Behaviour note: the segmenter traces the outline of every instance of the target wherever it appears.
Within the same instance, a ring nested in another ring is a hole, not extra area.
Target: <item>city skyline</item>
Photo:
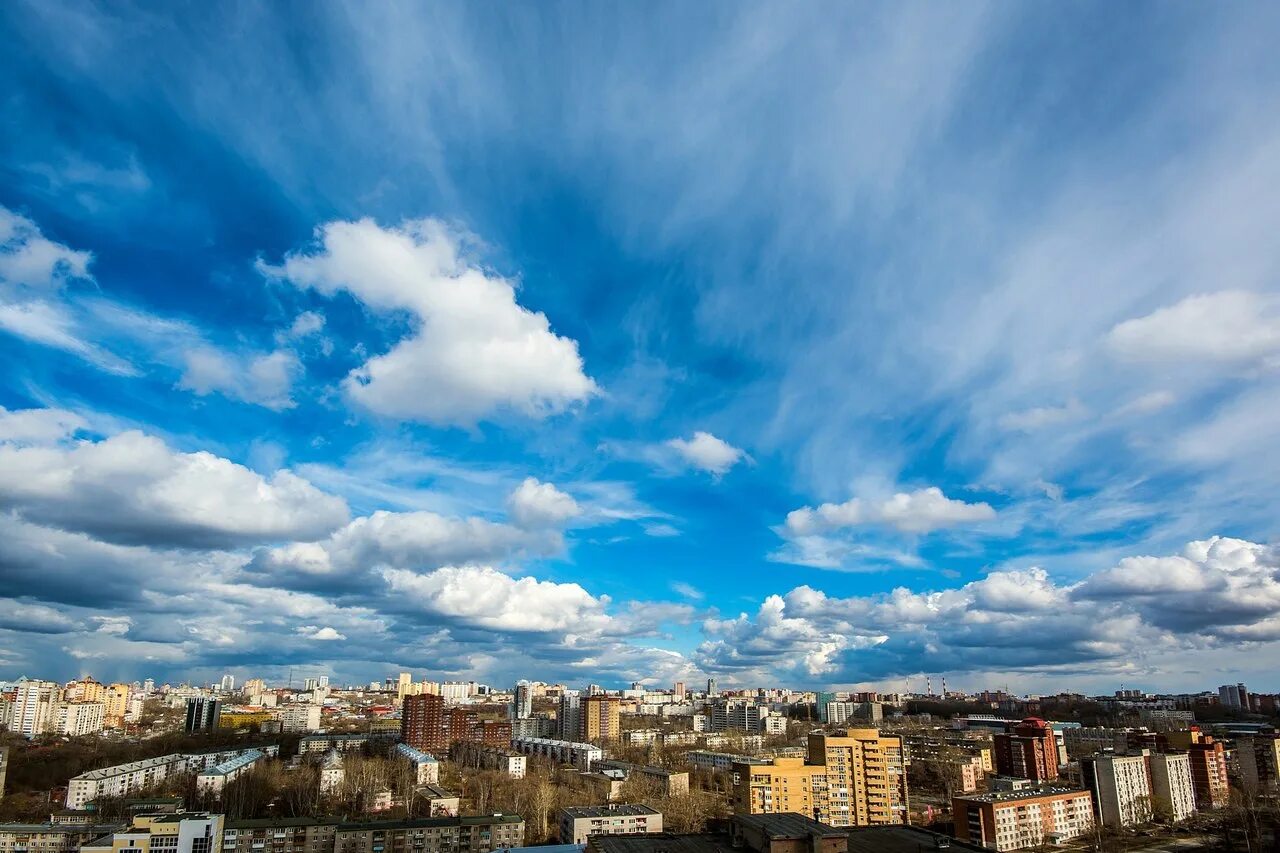
[[[353,684],[398,673],[508,685],[525,676],[567,683],[900,689],[946,678],[954,690],[1192,692],[1240,682],[1273,692],[1280,655],[1280,564],[1274,495],[1280,467],[1280,204],[1280,73],[1272,41],[1280,11],[1271,7],[922,7],[585,7],[352,7],[95,6],[17,2],[0,7],[0,92],[7,118],[0,157],[0,679],[280,678],[291,670]]]

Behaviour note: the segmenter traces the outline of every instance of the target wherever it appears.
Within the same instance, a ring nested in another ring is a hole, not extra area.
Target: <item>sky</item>
[[[0,677],[189,680],[328,674],[340,683],[376,681],[403,670],[425,679],[667,685],[923,688],[926,674],[957,689],[1194,691],[1236,681],[1274,692],[1280,655],[1280,72],[1276,4],[466,3],[12,3],[0,10]]]

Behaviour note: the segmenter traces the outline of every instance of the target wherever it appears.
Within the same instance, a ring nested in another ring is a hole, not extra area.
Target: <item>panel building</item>
[[[881,735],[876,729],[851,729],[841,735],[809,734],[807,759],[783,757],[774,758],[771,763],[741,763],[733,765],[733,811],[737,814],[760,814],[798,812],[833,827],[907,824],[908,796],[901,737]]]
[[[1008,726],[1005,732],[994,735],[995,768],[998,775],[1027,779],[1036,782],[1048,782],[1058,779],[1058,753],[1055,733],[1044,720],[1036,717],[1028,717],[1017,723]]]
[[[1152,792],[1148,764],[1148,754],[1145,750],[1138,754],[1129,755],[1101,754],[1079,759],[1082,783],[1092,794],[1095,817],[1105,826],[1123,828],[1147,822],[1152,818]]]
[[[663,826],[662,814],[649,806],[625,804],[604,806],[573,807],[562,809],[557,817],[560,844],[585,844],[590,837],[604,835],[639,835],[662,832]]]
[[[1152,791],[1152,808],[1156,815],[1178,822],[1190,817],[1195,811],[1195,792],[1191,769],[1190,756],[1186,753],[1155,753],[1150,756],[1149,763]]]
[[[185,729],[187,733],[216,730],[219,726],[222,702],[218,699],[207,697],[194,697],[187,700]]]
[[[953,798],[953,816],[956,836],[963,841],[979,844],[998,851],[1008,851],[1039,847],[1045,844],[1060,844],[1085,835],[1092,830],[1094,823],[1092,797],[1088,791],[1059,787],[1032,787],[1022,790],[970,795]]]

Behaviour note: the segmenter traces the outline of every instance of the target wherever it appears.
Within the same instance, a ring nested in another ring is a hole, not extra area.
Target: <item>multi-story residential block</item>
[[[729,753],[701,750],[691,750],[685,754],[685,759],[691,767],[697,770],[719,773],[733,772],[735,766],[740,764],[754,766],[771,764],[774,759],[767,757],[755,757]]]
[[[0,853],[73,853],[94,840],[123,828],[121,824],[74,824],[49,822],[32,824],[22,823],[0,824]]]
[[[810,734],[808,740],[808,759],[776,758],[769,764],[734,764],[733,811],[738,814],[762,814],[797,811],[831,826],[864,826],[908,823],[908,795],[901,737],[881,735],[876,729],[851,729],[841,735]]]
[[[54,723],[55,708],[59,693],[59,685],[53,682],[33,681],[18,681],[9,715],[9,727],[11,732],[30,738],[47,733]]]
[[[1185,753],[1154,753],[1149,756],[1149,769],[1151,778],[1153,814],[1179,823],[1195,812],[1195,793],[1189,755]]]
[[[607,835],[634,835],[661,832],[663,827],[662,813],[645,805],[617,804],[605,806],[574,807],[562,809],[557,817],[560,844],[585,844],[590,836]]]
[[[1258,734],[1236,738],[1236,753],[1242,786],[1246,792],[1253,793],[1273,794],[1280,788],[1280,734]]]
[[[257,749],[249,749],[234,757],[201,771],[196,777],[196,787],[198,792],[203,793],[221,794],[226,785],[243,775],[251,771],[254,766],[265,760],[267,756]]]
[[[9,747],[5,746],[0,746],[0,801],[4,798],[6,780],[8,764]]]
[[[278,818],[228,821],[224,829],[221,853],[400,853],[488,853],[493,850],[519,846],[523,843],[524,823],[518,815],[478,816],[350,823],[314,818]]]
[[[582,740],[589,742],[611,742],[617,740],[621,732],[620,719],[620,701],[618,697],[603,695],[594,695],[583,698],[581,705],[582,730],[579,736]]]
[[[407,762],[414,771],[416,785],[439,783],[439,763],[433,755],[404,743],[397,743],[396,748],[396,757]]]
[[[1148,822],[1152,816],[1152,790],[1148,766],[1149,753],[1145,750],[1133,755],[1100,754],[1080,759],[1080,772],[1083,785],[1092,794],[1095,817],[1102,825],[1120,829]]]
[[[821,709],[820,720],[835,725],[841,725],[858,722],[876,724],[883,720],[883,704],[875,702],[830,701]]]
[[[267,745],[248,750],[219,750],[206,753],[170,754],[86,772],[70,779],[65,804],[68,809],[80,810],[100,798],[120,798],[151,788],[174,776],[189,772],[199,772],[232,759],[245,752],[253,751],[272,756],[278,753],[278,745]]]
[[[1082,727],[1064,730],[1063,739],[1068,758],[1075,760],[1102,752],[1111,752],[1122,753],[1128,750],[1130,730],[1122,728],[1104,727]]]
[[[281,731],[285,733],[298,733],[315,731],[321,727],[322,708],[319,704],[296,703],[277,710],[277,718],[281,725]]]
[[[103,731],[104,726],[106,706],[103,701],[86,701],[59,703],[55,708],[55,718],[54,729],[57,733],[71,737],[83,736]]]
[[[1167,744],[1172,749],[1186,751],[1189,757],[1197,811],[1209,811],[1225,807],[1229,801],[1229,786],[1227,765],[1224,745],[1209,735],[1203,734],[1197,726],[1185,731],[1169,732],[1164,735]]]
[[[218,699],[209,697],[193,697],[186,700],[186,715],[185,728],[188,733],[216,730],[219,726],[222,702]]]
[[[334,848],[334,839],[338,821],[312,817],[287,818],[281,817],[261,819],[229,819],[225,821],[219,853],[326,853],[330,853]]]
[[[737,731],[773,734],[781,734],[786,732],[786,720],[753,700],[741,699],[720,699],[712,704],[708,718],[709,730],[715,732]]]
[[[1005,732],[994,735],[995,769],[1000,775],[1024,778],[1039,782],[1053,781],[1058,778],[1059,759],[1056,736],[1048,723],[1038,717],[1028,717],[1017,723],[1008,726]]]
[[[117,728],[123,725],[128,711],[129,699],[132,691],[130,685],[123,683],[114,683],[105,689],[103,701],[104,705],[105,725],[108,727]]]
[[[595,770],[606,771],[613,770],[625,773],[628,779],[634,776],[651,781],[664,796],[675,796],[689,793],[689,773],[672,771],[665,768],[609,759],[604,759],[594,763]]]
[[[499,771],[513,778],[525,778],[527,759],[524,754],[507,748],[489,746],[472,742],[457,742],[451,748],[451,758],[456,762],[467,767]]]
[[[554,738],[557,733],[557,720],[546,715],[539,714],[529,717],[511,720],[512,739],[541,738]]]
[[[413,792],[413,798],[410,805],[413,809],[413,813],[424,813],[432,817],[457,817],[459,814],[461,799],[458,795],[432,784],[419,785]]]
[[[135,815],[131,825],[81,846],[81,853],[169,853],[216,853],[223,834],[224,815],[218,814],[195,813],[151,813]]]
[[[335,749],[325,754],[320,764],[319,771],[319,791],[322,796],[330,796],[336,794],[341,788],[345,780],[345,767],[342,757],[342,753]]]
[[[448,748],[448,736],[443,696],[422,693],[422,695],[404,695],[401,713],[401,742],[426,751],[440,751]]]
[[[305,736],[299,742],[299,754],[323,754],[334,748],[339,751],[360,750],[367,744],[374,741],[394,740],[397,734],[394,730],[389,732],[366,732],[346,734],[321,734]]]
[[[556,723],[556,732],[558,739],[566,741],[580,741],[582,737],[583,724],[582,715],[582,697],[580,691],[574,690],[564,690],[560,697]]]
[[[604,751],[599,747],[591,744],[542,738],[516,739],[512,745],[514,749],[526,755],[535,755],[549,758],[560,763],[571,764],[583,771],[591,770],[594,762],[604,758]]]
[[[979,844],[998,851],[1008,851],[1039,847],[1045,844],[1060,844],[1085,835],[1092,830],[1094,823],[1092,797],[1088,791],[1059,787],[1032,787],[1021,791],[999,792],[953,797],[953,816],[956,836],[963,841]]]
[[[532,716],[532,709],[533,687],[526,682],[520,682],[514,687],[512,700],[511,715],[512,719],[525,719]]]

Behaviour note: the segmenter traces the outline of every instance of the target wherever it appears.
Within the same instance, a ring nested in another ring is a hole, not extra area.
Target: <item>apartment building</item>
[[[93,840],[122,829],[120,824],[13,823],[0,825],[0,853],[72,853]]]
[[[173,776],[189,772],[199,772],[232,759],[244,752],[253,751],[272,756],[278,753],[278,745],[268,745],[249,750],[222,750],[205,753],[170,754],[86,772],[70,779],[65,804],[68,809],[83,810],[86,805],[101,797],[124,797],[150,788]]]
[[[219,699],[207,697],[193,697],[186,700],[186,715],[185,728],[188,733],[216,730],[219,726],[222,704]]]
[[[595,769],[603,771],[613,770],[623,772],[628,778],[636,776],[649,780],[666,796],[673,796],[687,794],[689,790],[689,773],[672,771],[661,767],[642,765],[623,761],[604,759],[594,763]]]
[[[223,834],[224,815],[218,814],[196,813],[151,813],[135,815],[131,825],[81,846],[81,853],[216,853]]]
[[[1083,785],[1092,794],[1095,817],[1103,825],[1115,828],[1125,828],[1150,821],[1152,814],[1152,791],[1148,765],[1149,752],[1143,751],[1130,755],[1100,754],[1080,759],[1080,772]]]
[[[1188,752],[1195,795],[1196,811],[1208,811],[1225,807],[1229,801],[1229,784],[1226,757],[1224,745],[1209,735],[1203,734],[1196,726],[1186,731],[1167,732],[1164,737],[1169,748]]]
[[[397,743],[395,749],[396,757],[407,762],[413,769],[415,776],[416,784],[435,784],[439,782],[439,764],[435,757],[430,754],[404,743]]]
[[[755,757],[737,754],[702,750],[695,750],[685,753],[685,759],[693,769],[719,773],[727,773],[733,771],[736,765],[763,765],[772,764],[774,758],[764,757]]]
[[[226,785],[249,772],[267,757],[264,753],[256,749],[250,749],[202,771],[196,777],[196,787],[198,792],[203,793],[221,794]]]
[[[450,817],[340,824],[335,828],[333,850],[309,851],[309,853],[488,853],[497,849],[523,846],[525,820],[519,815],[494,814],[481,816]]]
[[[733,765],[733,811],[737,814],[760,814],[798,812],[833,827],[907,824],[908,795],[901,737],[884,736],[874,729],[851,729],[840,735],[810,733],[808,740],[808,759],[776,758],[769,764],[742,763]]]
[[[1149,758],[1152,794],[1152,807],[1155,814],[1179,823],[1195,812],[1195,793],[1189,754],[1185,753],[1153,753]]]
[[[1061,844],[1090,833],[1094,824],[1092,797],[1088,791],[1059,787],[1032,787],[1024,790],[960,796],[953,798],[953,817],[956,835],[960,840],[977,844],[999,851],[1008,851],[1039,847],[1045,844]]]
[[[279,709],[276,713],[281,726],[281,731],[285,733],[301,733],[315,731],[321,727],[322,707],[317,704],[296,703]]]
[[[995,770],[1000,775],[1029,779],[1036,782],[1046,782],[1058,779],[1059,758],[1056,735],[1047,722],[1037,717],[1028,717],[1017,723],[1008,725],[1004,732],[994,735]]]
[[[1272,734],[1257,734],[1236,739],[1236,753],[1242,786],[1245,791],[1252,793],[1275,793],[1280,787],[1280,735]]]
[[[526,756],[510,749],[469,742],[460,742],[453,745],[450,752],[452,760],[464,766],[481,769],[494,770],[504,773],[512,778],[524,778],[526,772],[527,760]]]
[[[5,786],[7,773],[9,752],[9,747],[5,746],[0,746],[0,800],[4,799]]]
[[[103,701],[76,701],[56,705],[54,729],[57,733],[70,737],[84,736],[102,731],[104,727],[106,707]]]
[[[605,743],[617,740],[621,732],[620,719],[620,699],[614,696],[592,695],[582,699],[581,706],[582,729],[580,736],[583,741]]]
[[[635,804],[619,804],[604,806],[573,807],[562,809],[557,817],[560,844],[586,844],[589,837],[603,835],[639,835],[662,832],[663,826],[662,814],[651,807]]]
[[[104,705],[105,725],[114,728],[122,726],[129,709],[129,699],[131,695],[131,686],[124,683],[112,683],[105,691],[103,699]]]
[[[534,755],[549,758],[560,763],[571,764],[583,771],[591,770],[594,763],[604,757],[604,752],[600,747],[585,743],[542,738],[525,738],[515,740],[512,745],[514,749],[526,755]]]
[[[59,694],[59,685],[53,682],[35,681],[20,681],[16,687],[12,706],[9,712],[9,728],[13,733],[32,738],[50,731],[54,721],[55,708]]]
[[[570,741],[582,740],[583,720],[582,696],[579,690],[564,690],[560,697],[558,711],[556,719],[556,733],[561,740]]]
[[[396,736],[395,731],[387,732],[311,735],[301,738],[299,742],[299,754],[322,754],[334,749],[341,752],[349,750],[362,750],[367,743],[379,740],[394,740]]]

